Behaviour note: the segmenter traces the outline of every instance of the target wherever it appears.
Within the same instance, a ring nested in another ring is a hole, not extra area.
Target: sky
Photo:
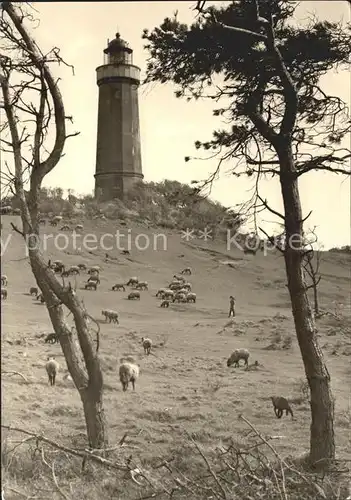
[[[103,50],[118,30],[133,50],[133,63],[141,68],[144,78],[148,53],[143,48],[144,42],[141,37],[144,28],[151,30],[178,9],[178,19],[182,22],[191,23],[195,15],[193,9],[195,2],[182,2],[162,1],[158,2],[140,1],[136,2],[77,2],[57,3],[35,2],[35,6],[40,23],[32,33],[44,52],[55,46],[60,47],[63,58],[74,66],[74,77],[69,69],[61,66],[56,74],[61,77],[60,87],[64,100],[67,115],[73,115],[74,123],[68,131],[79,131],[81,135],[67,140],[64,158],[45,180],[44,185],[73,189],[77,193],[92,193],[94,186],[98,93],[95,68],[103,63]],[[139,104],[142,162],[145,181],[161,181],[166,178],[187,183],[194,179],[203,179],[216,168],[216,160],[184,162],[184,157],[198,154],[194,147],[195,140],[210,140],[213,129],[221,127],[220,119],[212,116],[212,101],[187,102],[174,96],[175,87],[170,84],[149,84],[139,87]],[[350,181],[328,173],[307,173],[300,182],[301,197],[304,215],[313,210],[306,227],[317,227],[318,238],[325,248],[350,244]],[[251,197],[249,178],[238,179],[226,172],[228,165],[219,180],[214,184],[211,197],[229,207],[233,207]],[[319,19],[350,21],[350,5],[346,0],[322,1],[301,1],[296,13],[298,22],[303,23],[312,13],[316,13]],[[331,73],[323,79],[323,88],[328,92],[339,95],[344,101],[350,103],[350,77],[347,72],[337,74]],[[261,194],[277,210],[283,208],[279,183],[274,179],[262,183]],[[274,226],[275,216],[265,212],[260,221],[269,233]]]

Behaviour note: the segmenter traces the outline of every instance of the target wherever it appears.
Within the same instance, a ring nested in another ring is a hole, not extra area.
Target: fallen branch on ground
[[[28,381],[26,377],[22,374],[20,372],[14,371],[1,371],[2,376],[4,374],[14,375],[12,374],[18,375],[23,378],[23,379],[27,384],[28,382]]]

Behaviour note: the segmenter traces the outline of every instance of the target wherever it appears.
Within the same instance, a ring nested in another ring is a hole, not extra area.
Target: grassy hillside
[[[205,452],[212,453],[215,446],[245,441],[248,425],[237,417],[242,413],[263,435],[275,435],[274,446],[281,455],[299,455],[308,450],[310,417],[308,399],[304,394],[304,371],[292,321],[282,255],[272,251],[268,254],[246,255],[236,249],[227,251],[225,243],[196,239],[186,242],[177,231],[158,229],[167,237],[167,248],[137,250],[133,244],[130,256],[109,250],[109,260],[104,262],[105,250],[74,249],[71,244],[63,251],[56,250],[50,239],[46,254],[47,258],[63,260],[66,265],[83,263],[102,266],[101,283],[97,292],[80,290],[87,275],[78,276],[77,286],[90,314],[101,321],[101,357],[104,374],[106,411],[111,446],[115,446],[126,432],[130,434],[125,445],[117,450],[118,462],[131,455],[147,468],[172,457],[183,474],[195,474],[202,461],[192,446],[184,452],[186,440],[184,429],[191,433]],[[85,448],[84,418],[78,394],[72,383],[62,379],[67,370],[59,345],[46,345],[41,335],[53,331],[46,308],[28,295],[29,288],[35,285],[21,237],[10,230],[10,224],[19,218],[12,216],[2,216],[2,242],[12,235],[2,259],[2,273],[8,276],[8,299],[2,302],[2,371],[18,371],[26,377],[27,383],[16,375],[4,374],[2,378],[2,414],[4,423],[42,434],[70,447]],[[324,253],[320,289],[321,309],[333,312],[318,320],[318,332],[331,376],[336,403],[335,427],[338,456],[346,458],[349,452],[349,387],[351,344],[351,322],[349,286],[350,255]],[[72,460],[56,451],[56,474],[59,484],[71,497],[93,500],[99,498],[129,499],[140,498],[138,487],[129,481],[116,479],[115,473],[99,472],[99,479],[78,474]],[[42,456],[30,457],[32,442],[17,449],[17,454],[5,468],[5,482],[9,487],[6,500],[37,494],[37,498],[63,498],[52,485],[51,473],[43,463]],[[172,304],[168,310],[160,308],[160,301],[154,296],[159,288],[168,285],[174,274],[189,265],[194,273],[189,279],[197,296],[196,304]],[[135,391],[122,392],[118,376],[119,359],[131,355],[140,363],[141,373]],[[150,289],[142,293],[141,301],[127,301],[125,292],[111,292],[113,283],[127,280],[132,275],[148,281]],[[257,371],[227,368],[226,359],[236,347],[249,348],[252,361],[260,362]],[[270,395],[283,395],[291,400],[295,418],[276,419],[270,399]],[[118,229],[127,234],[126,227],[110,221],[85,221],[83,233],[113,233]],[[53,354],[62,365],[56,388],[49,387],[44,366],[47,356]],[[113,309],[119,312],[120,326],[104,323],[101,309]],[[153,230],[133,224],[128,226],[133,241],[140,232],[153,238]],[[237,318],[228,326],[229,294],[236,297]],[[145,356],[140,341],[142,336],[151,338],[155,346],[152,356]],[[24,436],[12,432],[8,437],[8,447],[13,448]],[[58,229],[46,227],[41,231],[57,235]],[[54,457],[47,447],[47,457]]]

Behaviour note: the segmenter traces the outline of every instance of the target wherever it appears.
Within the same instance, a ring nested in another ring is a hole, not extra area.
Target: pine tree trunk
[[[281,170],[281,176],[280,180],[285,212],[286,248],[284,253],[286,270],[295,328],[311,396],[311,414],[312,418],[310,440],[310,459],[312,463],[335,458],[334,417],[334,403],[331,389],[330,376],[324,361],[323,355],[319,346],[312,312],[307,293],[303,272],[303,255],[302,251],[303,233],[302,211],[295,168],[291,152],[286,147],[284,152],[279,154]],[[300,245],[296,242],[300,241]]]

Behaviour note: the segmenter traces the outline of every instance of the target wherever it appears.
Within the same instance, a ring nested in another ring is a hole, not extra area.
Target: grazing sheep
[[[128,298],[128,300],[132,300],[136,299],[140,300],[140,293],[136,291],[134,292],[129,293]]]
[[[39,291],[37,287],[31,287],[29,293],[31,294],[29,295],[33,295],[37,296],[39,293]]]
[[[100,267],[98,266],[93,266],[88,270],[88,274],[90,275],[99,274],[100,270]]]
[[[248,350],[246,349],[236,349],[227,360],[227,365],[229,368],[232,364],[235,367],[239,367],[239,364],[240,360],[244,360],[246,366],[248,365],[248,361],[250,354]]]
[[[55,260],[50,266],[56,274],[57,273],[62,273],[64,271],[65,267],[65,266],[62,261],[58,260]]]
[[[139,366],[133,363],[129,362],[124,362],[124,363],[120,365],[119,372],[120,380],[122,385],[123,391],[127,391],[129,383],[130,381],[132,384],[133,390],[135,390],[135,383],[137,379],[139,376]]]
[[[161,297],[164,301],[166,299],[173,300],[174,296],[174,292],[171,290],[166,290],[161,296]]]
[[[2,299],[6,300],[8,295],[7,289],[3,288],[1,288],[1,299]]]
[[[67,225],[63,225],[60,230],[63,231],[68,231],[70,230],[70,226],[66,224]]]
[[[187,282],[183,284],[182,288],[183,288],[189,291],[190,292],[192,288],[192,285],[188,282]]]
[[[53,226],[57,226],[58,223],[61,222],[61,221],[63,217],[61,216],[57,216],[53,217],[50,221],[50,225]]]
[[[121,252],[121,253],[125,255],[130,255],[130,251],[125,249]]]
[[[1,278],[1,285],[6,287],[8,284],[8,279],[6,275],[2,275]]]
[[[109,320],[109,323],[113,322],[119,324],[118,315],[118,313],[114,311],[108,310],[102,310],[102,315],[105,316],[105,321]]]
[[[39,293],[36,298],[36,300],[40,301],[43,305],[45,302],[45,300],[42,293]]]
[[[45,343],[53,343],[51,344],[57,343],[59,342],[58,335],[55,333],[51,333],[47,335],[45,339]]]
[[[91,276],[88,279],[88,283],[90,282],[94,282],[98,284],[100,284],[100,279],[98,275],[97,276],[95,275]]]
[[[131,277],[127,283],[126,282],[126,286],[134,286],[138,284],[139,280],[137,277]]]
[[[87,268],[87,267],[85,263],[81,263],[76,267],[80,268],[78,269],[83,271],[88,269]]]
[[[175,294],[173,298],[173,302],[177,302],[176,301],[179,303],[182,302],[186,302],[186,295],[184,294],[180,294],[179,292]]]
[[[68,271],[70,274],[75,275],[80,274],[80,271],[78,266],[71,266]]]
[[[277,418],[281,418],[285,409],[286,413],[286,417],[290,412],[292,419],[293,417],[293,413],[289,403],[286,398],[282,397],[279,397],[271,396],[272,404],[273,402],[274,411],[277,417]]]
[[[169,285],[169,289],[175,291],[179,290],[183,287],[183,283],[177,282],[179,283],[174,283],[174,282]]]
[[[46,225],[46,221],[47,223],[46,219],[42,218],[39,219],[39,224],[44,225]]]
[[[151,339],[142,337],[141,341],[144,349],[144,353],[148,355],[149,355],[151,351],[152,343]]]
[[[160,306],[160,307],[164,308],[168,308],[169,306],[169,301],[167,300],[163,300]]]
[[[188,293],[186,297],[187,302],[191,302],[195,303],[196,301],[196,293],[192,292],[190,293]]]
[[[157,298],[162,296],[166,291],[166,289],[165,288],[161,288],[157,291],[156,296]]]
[[[113,285],[112,289],[113,291],[120,290],[121,290],[125,291],[125,287],[124,284],[116,283],[118,284]]]
[[[145,281],[141,281],[139,282],[135,285],[135,289],[146,290],[148,290],[148,283]]]
[[[81,230],[83,230],[83,225],[79,224],[78,223],[75,227],[75,229],[76,231]]]
[[[57,361],[52,357],[48,357],[48,360],[45,366],[48,376],[49,382],[51,386],[55,385],[55,381],[57,373],[59,370],[59,365]]]
[[[85,288],[86,290],[90,289],[88,290],[95,290],[96,292],[97,288],[97,282],[93,281],[88,281],[85,285],[84,289]]]
[[[61,272],[61,277],[69,277],[70,275],[70,274],[69,270],[65,270]]]
[[[190,275],[192,274],[192,271],[190,267],[188,267],[184,268],[181,272],[181,274],[185,274]]]
[[[177,274],[173,276],[173,280],[177,281],[178,282],[183,282],[181,283],[185,282],[185,278],[182,276],[178,274],[177,276]]]

